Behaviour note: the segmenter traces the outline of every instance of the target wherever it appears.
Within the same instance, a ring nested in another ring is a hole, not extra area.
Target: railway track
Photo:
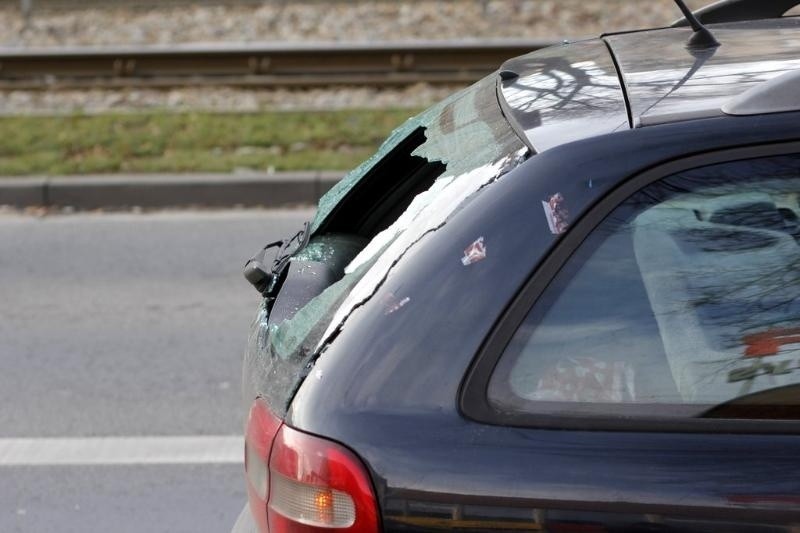
[[[504,60],[553,44],[542,40],[501,40],[497,41],[443,41],[367,44],[327,43],[296,44],[270,43],[133,47],[99,47],[27,49],[0,48],[0,89],[122,88],[147,87],[164,88],[186,86],[295,87],[344,86],[400,86],[423,82],[434,84],[455,84],[471,82],[496,69]]]

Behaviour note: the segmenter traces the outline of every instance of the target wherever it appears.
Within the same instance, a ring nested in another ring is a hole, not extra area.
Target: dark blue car
[[[306,532],[537,531],[566,532],[788,532],[800,529],[800,18],[777,17],[798,2],[727,0],[698,13],[707,24],[622,33],[560,45],[507,61],[498,71],[403,124],[376,153],[322,198],[315,219],[293,237],[270,246],[248,263],[245,274],[264,296],[248,345],[244,367],[244,400],[249,413],[246,432],[246,476],[249,498],[234,531]]]

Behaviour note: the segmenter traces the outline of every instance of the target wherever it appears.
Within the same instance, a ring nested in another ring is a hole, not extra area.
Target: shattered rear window
[[[316,216],[310,227],[310,247],[324,238],[325,228],[335,223],[337,208],[365,182],[389,190],[399,185],[384,179],[415,179],[415,175],[397,177],[382,169],[379,163],[396,154],[408,139],[422,130],[425,141],[403,156],[423,163],[424,168],[415,167],[413,173],[427,172],[431,176],[430,186],[401,201],[403,209],[369,238],[367,244],[343,270],[342,277],[301,308],[290,318],[278,323],[271,323],[266,303],[261,307],[252,328],[245,359],[245,402],[256,396],[264,397],[275,412],[283,416],[296,390],[313,367],[313,363],[326,344],[346,322],[351,312],[371,297],[397,262],[427,234],[446,224],[448,219],[471,196],[522,162],[528,151],[503,117],[496,97],[496,76],[491,75],[469,88],[459,92],[403,124],[388,137],[377,153],[347,175],[321,199]],[[389,205],[387,212],[395,214]]]
[[[438,161],[447,164],[446,176],[458,175],[498,159],[513,150],[521,148],[522,144],[510,128],[500,111],[496,93],[495,75],[491,75],[473,86],[458,92],[416,116],[410,118],[388,136],[377,152],[349,173],[320,199],[316,215],[311,225],[311,231],[315,232],[331,213],[334,208],[372,168],[413,132],[419,128],[424,128],[426,141],[411,154],[426,158],[429,162]]]

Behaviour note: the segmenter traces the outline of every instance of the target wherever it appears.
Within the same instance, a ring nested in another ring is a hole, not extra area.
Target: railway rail
[[[281,43],[222,44],[135,47],[23,48],[0,48],[0,89],[121,88],[131,87],[230,86],[277,87],[352,86],[400,86],[423,82],[434,84],[455,84],[472,82],[495,69],[506,59],[550,45],[551,41],[531,40],[499,40],[495,41],[441,41],[368,44],[336,43],[285,44]]]

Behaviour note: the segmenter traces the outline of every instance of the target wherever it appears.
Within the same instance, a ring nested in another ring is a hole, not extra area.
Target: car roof
[[[615,56],[627,93],[634,127],[720,115],[726,102],[751,88],[792,70],[800,69],[800,18],[785,18],[708,26],[720,43],[719,47],[695,51],[688,49],[686,44],[692,32],[689,28],[673,28],[607,36],[606,40]]]
[[[567,43],[510,60],[501,67],[501,89],[510,116],[538,152],[569,142],[621,130],[723,115],[723,106],[734,98],[785,73],[800,70],[800,18],[786,18],[708,25],[721,46],[694,51],[686,46],[693,30],[681,27],[666,28],[606,35],[597,39]]]

